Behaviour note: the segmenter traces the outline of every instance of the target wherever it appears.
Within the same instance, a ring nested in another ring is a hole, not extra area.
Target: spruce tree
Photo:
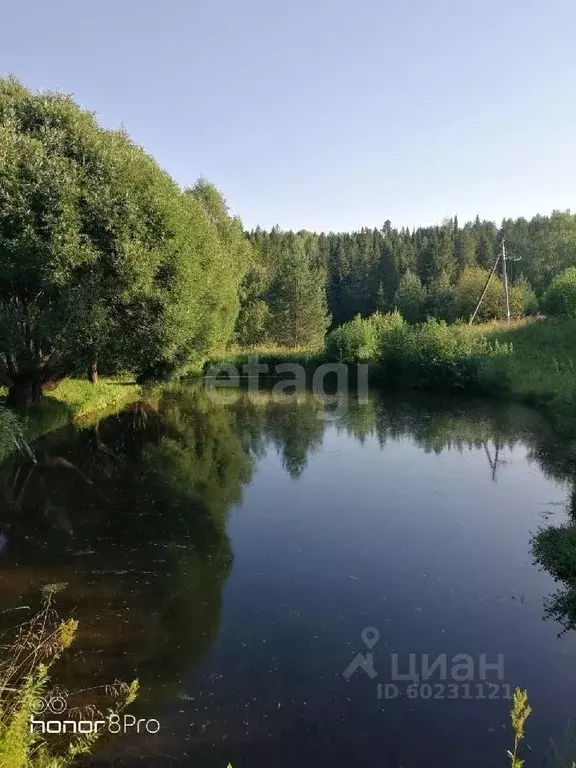
[[[302,238],[296,235],[289,235],[280,251],[277,271],[272,283],[270,294],[271,326],[274,340],[278,343],[291,347],[307,346],[321,343],[329,323],[324,276],[312,268],[306,254]]]

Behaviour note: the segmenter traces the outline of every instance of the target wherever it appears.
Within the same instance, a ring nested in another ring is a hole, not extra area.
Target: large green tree
[[[0,374],[9,388],[9,403],[25,406],[37,400],[45,388],[64,376],[87,372],[95,380],[99,364],[104,370],[174,368],[207,354],[214,342],[223,340],[234,324],[237,304],[228,301],[230,294],[229,274],[233,286],[238,276],[235,260],[243,255],[228,252],[217,221],[212,221],[201,194],[186,196],[166,173],[122,132],[102,130],[91,113],[81,110],[70,97],[57,93],[32,93],[12,78],[0,80]]]

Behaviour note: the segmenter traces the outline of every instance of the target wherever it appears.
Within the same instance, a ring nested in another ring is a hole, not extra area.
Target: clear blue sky
[[[105,127],[123,126],[183,185],[191,185],[201,173],[215,183],[247,226],[340,230],[381,225],[388,217],[396,226],[434,223],[456,213],[461,222],[476,215],[493,219],[576,208],[576,46],[576,3],[572,0],[253,0],[91,0],[32,0],[3,4],[0,37],[0,72],[15,74],[32,89],[55,88],[74,94],[81,105],[96,111]]]

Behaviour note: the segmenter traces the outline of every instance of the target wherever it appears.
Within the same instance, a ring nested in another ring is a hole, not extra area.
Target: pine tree
[[[324,276],[313,269],[308,260],[302,240],[298,235],[287,236],[280,252],[277,272],[273,280],[270,292],[271,327],[274,339],[277,343],[292,347],[318,344],[322,341],[329,323]]]

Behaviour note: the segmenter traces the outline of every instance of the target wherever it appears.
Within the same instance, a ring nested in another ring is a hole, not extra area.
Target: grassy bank
[[[25,412],[18,413],[24,438],[29,442],[46,433],[87,417],[93,413],[117,407],[141,396],[141,388],[127,377],[119,378],[104,378],[94,385],[86,380],[68,379],[59,384],[55,389],[47,393],[36,406]],[[5,389],[1,394],[5,397]],[[11,417],[5,417],[6,421]]]
[[[471,326],[464,324],[448,325],[438,320],[416,325],[406,324],[398,314],[363,319],[358,318],[338,328],[327,336],[325,349],[288,349],[280,347],[257,347],[231,350],[223,361],[236,366],[240,372],[250,356],[257,356],[260,363],[267,363],[272,373],[275,366],[284,363],[301,363],[308,371],[325,362],[366,363],[370,365],[372,381],[377,384],[396,387],[466,391],[504,397],[526,403],[543,410],[557,429],[566,434],[576,434],[576,319],[529,319],[510,323],[496,322]]]
[[[250,358],[258,357],[258,363],[267,364],[270,368],[270,373],[273,373],[273,369],[278,365],[289,363],[297,363],[308,369],[316,367],[326,361],[326,354],[324,348],[318,347],[311,348],[307,347],[290,348],[274,345],[244,347],[232,347],[224,357],[210,360],[205,367],[206,372],[212,366],[222,363],[230,364],[236,367],[239,373],[243,373],[242,368],[248,364]]]
[[[512,354],[491,370],[494,391],[502,390],[507,394],[530,404],[547,409],[559,425],[576,427],[576,319],[561,320],[547,319],[513,326],[509,329],[504,326],[488,329],[487,334],[489,338],[512,344]]]
[[[401,372],[400,381],[409,386],[452,388],[467,390],[514,399],[544,410],[559,432],[576,434],[576,320],[540,319],[513,323],[492,323],[482,326],[450,326],[431,322],[418,327],[406,326],[384,345],[384,352],[378,364],[386,379],[394,379],[399,367]]]

